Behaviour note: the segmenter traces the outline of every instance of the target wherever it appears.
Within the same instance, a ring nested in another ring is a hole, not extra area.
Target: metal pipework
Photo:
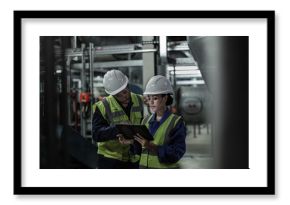
[[[129,45],[128,45],[127,49],[123,48],[120,49],[120,46],[118,50],[118,48],[117,46],[113,47],[114,46],[106,47],[97,47],[93,48],[95,55],[105,55],[120,54],[139,53],[155,52],[158,50],[154,48],[150,49],[139,49],[135,50],[135,47],[140,44],[131,44]],[[66,49],[66,51],[65,55],[68,56],[74,56],[72,57],[78,56],[82,56],[83,54],[82,50],[78,49]],[[86,56],[88,53],[84,52]],[[141,43],[140,46],[142,47]],[[131,47],[131,48],[128,47],[132,46]],[[102,49],[102,50],[99,49],[103,48]]]
[[[104,68],[111,68],[118,67],[116,68],[123,67],[128,67],[143,66],[143,60],[122,60],[124,61],[119,61],[101,62],[93,62],[92,67],[95,71],[95,69]],[[72,65],[72,69],[74,69],[81,70],[83,66],[81,63],[75,63],[73,64]],[[86,70],[87,69],[88,69],[90,65],[87,62],[85,65]]]

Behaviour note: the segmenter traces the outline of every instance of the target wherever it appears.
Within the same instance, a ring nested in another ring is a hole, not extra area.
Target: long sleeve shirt
[[[110,125],[108,121],[103,117],[97,106],[93,116],[92,125],[92,131],[93,135],[92,136],[94,141],[98,142],[102,142],[110,140],[117,139],[116,135],[119,133],[118,130],[115,125]],[[130,102],[126,108],[122,107],[123,106],[119,103],[129,118],[130,118],[130,112],[132,104],[131,100]]]
[[[168,144],[160,145],[158,145],[157,150],[157,154],[160,162],[163,163],[174,163],[181,159],[181,158],[184,154],[186,150],[185,137],[186,139],[186,127],[183,121],[184,120],[179,120],[176,125],[171,131],[169,134],[169,140]],[[156,116],[154,113],[153,116],[149,122],[149,131],[153,137],[155,133],[160,126],[170,115],[171,114],[169,110],[166,110],[166,111],[163,116],[159,122],[156,120]],[[135,153],[140,153],[141,151],[140,146],[136,146],[134,143],[134,148]]]

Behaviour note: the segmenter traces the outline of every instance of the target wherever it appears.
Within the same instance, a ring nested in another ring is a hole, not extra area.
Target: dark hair
[[[163,97],[167,95],[168,97],[167,98],[166,105],[168,106],[172,104],[173,103],[173,99],[171,95],[169,94],[162,94],[161,96]]]

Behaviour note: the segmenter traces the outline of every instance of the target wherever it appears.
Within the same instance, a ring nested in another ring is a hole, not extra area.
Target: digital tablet
[[[117,124],[116,126],[120,133],[123,134],[125,139],[134,139],[134,136],[137,136],[137,132],[139,134],[146,139],[150,141],[153,140],[153,136],[151,135],[149,131],[145,125],[133,125],[121,124]]]

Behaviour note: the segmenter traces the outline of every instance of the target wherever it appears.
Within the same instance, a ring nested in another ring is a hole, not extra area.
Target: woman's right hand
[[[157,145],[156,145],[151,141],[149,141],[143,137],[139,134],[137,132],[137,136],[134,137],[135,140],[141,144],[142,148],[142,149],[146,148],[150,150],[154,153],[157,153]]]

